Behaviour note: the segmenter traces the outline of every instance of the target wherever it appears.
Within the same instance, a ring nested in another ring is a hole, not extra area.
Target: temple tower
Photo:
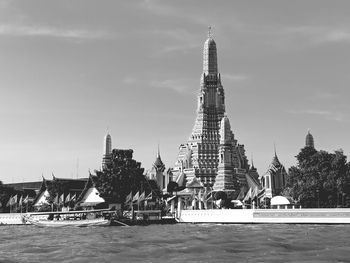
[[[165,166],[161,159],[159,148],[158,146],[158,150],[155,162],[154,162],[150,171],[148,172],[147,177],[151,180],[152,180],[156,181],[160,189],[162,190],[166,188],[168,183],[169,183],[168,176],[168,174],[164,174],[165,168]]]
[[[235,187],[233,179],[234,175],[233,152],[234,151],[232,141],[233,143],[234,136],[231,130],[229,120],[226,116],[221,119],[220,135],[219,154],[219,158],[218,171],[215,182],[213,188],[216,191],[234,191]]]
[[[106,169],[108,165],[109,164],[111,163],[112,145],[111,135],[110,135],[108,131],[104,138],[103,145],[104,146],[103,153],[102,165],[102,169]]]
[[[172,172],[174,181],[181,182],[189,182],[196,178],[206,187],[213,187],[218,174],[219,154],[219,146],[221,152],[232,157],[232,164],[225,163],[225,168],[221,167],[221,174],[225,177],[229,170],[233,168],[240,173],[242,180],[245,180],[244,173],[248,171],[249,167],[246,160],[244,146],[238,144],[234,138],[231,129],[227,134],[225,129],[225,136],[230,137],[230,146],[221,145],[220,140],[220,131],[221,121],[225,113],[225,97],[217,62],[217,49],[216,44],[209,29],[208,37],[204,43],[203,54],[203,70],[200,81],[200,87],[197,97],[197,114],[193,128],[187,143],[180,145],[178,157]]]
[[[310,130],[309,130],[307,135],[306,136],[305,143],[305,147],[309,147],[314,148],[314,139],[311,133],[310,134]]]

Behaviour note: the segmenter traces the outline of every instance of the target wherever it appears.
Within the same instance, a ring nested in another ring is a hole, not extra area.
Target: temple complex
[[[249,172],[249,165],[245,153],[244,145],[238,144],[232,132],[229,120],[225,113],[225,95],[218,69],[216,43],[212,37],[209,29],[208,37],[204,44],[203,57],[203,72],[201,76],[197,102],[197,114],[192,132],[186,143],[180,145],[179,152],[175,166],[172,171],[173,180],[177,182],[180,186],[186,186],[195,179],[199,180],[203,187],[212,189],[215,191],[225,191],[238,193],[237,186],[247,192],[249,186],[247,182],[247,176],[250,177]]]

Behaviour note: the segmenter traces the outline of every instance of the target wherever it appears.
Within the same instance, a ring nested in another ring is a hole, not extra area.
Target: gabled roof
[[[36,203],[42,195],[42,193],[44,193],[53,182],[54,181],[62,182],[68,186],[68,193],[79,193],[83,190],[88,179],[89,178],[70,179],[72,178],[58,178],[54,176],[52,180],[48,180],[43,177],[43,181],[41,182],[41,186],[39,191],[36,196],[34,200],[34,203]]]
[[[193,179],[191,181],[186,184],[186,188],[202,188],[204,187],[202,183],[195,177],[193,177]]]
[[[16,183],[5,184],[3,185],[8,186],[20,191],[25,190],[39,190],[41,188],[42,182],[43,181],[36,181],[32,182],[28,182]]]
[[[184,172],[182,170],[180,174],[177,178],[176,180],[176,184],[177,183],[179,187],[184,186],[185,186],[186,178],[186,176]]]
[[[65,178],[60,178],[54,177],[54,179],[52,179],[60,182],[65,183],[69,186],[69,191],[81,191],[84,189],[85,185],[89,178],[81,178],[77,179]]]
[[[257,188],[255,187],[261,188],[261,186],[259,182],[258,181],[258,180],[249,174],[244,175],[246,176],[246,179],[248,184],[248,188],[253,188],[251,189]]]
[[[193,194],[194,193],[187,188],[185,188],[185,189],[176,193],[176,196],[192,196]]]
[[[81,202],[84,197],[90,188],[95,187],[95,183],[97,176],[95,176],[91,174],[90,174],[86,181],[85,182],[84,188],[83,188],[81,193],[80,194],[77,199],[77,200],[76,204],[77,203]]]

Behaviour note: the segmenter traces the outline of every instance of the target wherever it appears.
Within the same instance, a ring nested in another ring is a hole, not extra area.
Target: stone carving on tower
[[[102,167],[103,170],[107,168],[107,166],[111,163],[112,151],[112,143],[111,136],[108,131],[106,135],[104,138],[104,143],[103,141],[104,148],[103,152]]]
[[[249,168],[248,162],[245,154],[244,145],[237,144],[233,134],[227,117],[224,118],[225,112],[225,95],[217,63],[217,51],[216,44],[209,31],[208,37],[204,44],[203,57],[203,71],[200,81],[200,87],[197,98],[197,114],[192,132],[187,142],[180,145],[177,160],[172,171],[173,181],[175,181],[180,185],[190,182],[195,178],[200,180],[203,185],[208,188],[214,187],[217,190],[222,190],[234,188],[232,183],[237,179],[243,186],[247,185],[246,178]]]

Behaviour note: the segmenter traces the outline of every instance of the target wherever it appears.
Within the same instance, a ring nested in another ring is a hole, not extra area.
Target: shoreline
[[[203,223],[216,224],[350,224],[350,208],[304,208],[300,209],[219,209],[197,210],[180,210],[176,218],[177,223],[190,223],[199,224]],[[23,222],[22,217],[25,213],[0,213],[0,225],[30,225],[27,223]],[[134,223],[137,225],[145,225],[157,223],[162,224],[171,223],[165,219],[154,220],[154,222],[146,220]],[[48,215],[41,213],[29,213],[42,219],[46,219]]]

